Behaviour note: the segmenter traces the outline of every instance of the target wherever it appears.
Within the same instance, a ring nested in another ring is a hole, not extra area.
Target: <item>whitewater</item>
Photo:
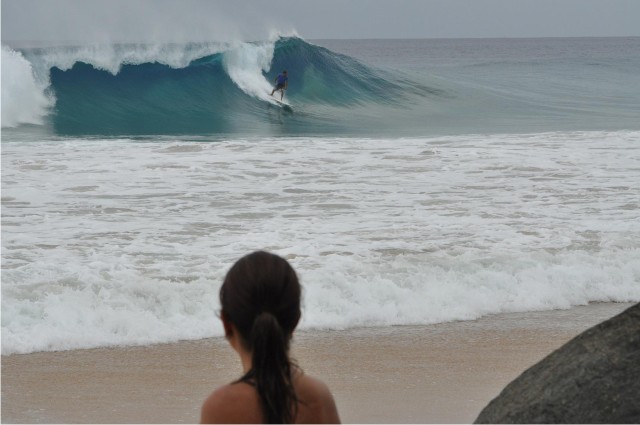
[[[2,47],[2,354],[121,345],[143,345],[223,335],[214,313],[218,310],[217,292],[226,271],[241,255],[262,248],[285,256],[299,272],[304,289],[303,329],[322,329],[419,324],[475,319],[493,313],[558,309],[595,302],[640,302],[640,129],[637,121],[640,93],[636,68],[638,39],[555,40],[329,41],[312,43],[293,37],[260,42],[225,44],[83,46],[30,49]],[[273,104],[268,95],[274,74],[289,69],[291,114]]]

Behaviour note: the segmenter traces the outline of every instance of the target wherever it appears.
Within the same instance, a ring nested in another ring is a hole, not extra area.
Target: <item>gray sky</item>
[[[47,41],[51,42],[78,41],[98,42],[121,41],[159,42],[252,40],[264,39],[274,32],[287,34],[293,31],[305,39],[330,38],[426,38],[640,36],[640,0],[224,0],[2,0],[2,41]]]

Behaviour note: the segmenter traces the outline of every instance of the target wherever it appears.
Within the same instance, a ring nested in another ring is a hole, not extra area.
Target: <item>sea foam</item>
[[[223,62],[229,76],[240,89],[251,96],[268,101],[272,101],[268,95],[272,89],[272,85],[266,80],[263,74],[270,70],[274,49],[274,43],[258,44],[246,44],[246,43],[236,48],[225,52]]]
[[[237,139],[200,142],[174,139],[154,141],[70,139],[24,143],[3,141],[2,256],[2,354],[120,345],[138,345],[222,335],[216,316],[218,289],[227,270],[240,256],[260,248],[286,256],[299,273],[304,289],[303,329],[324,329],[430,323],[474,319],[493,313],[556,309],[594,302],[640,302],[640,230],[637,171],[640,166],[640,132],[617,132],[580,132],[394,139],[322,138]]]

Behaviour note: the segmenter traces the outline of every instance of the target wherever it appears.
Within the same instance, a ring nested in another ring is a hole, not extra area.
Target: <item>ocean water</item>
[[[286,256],[297,270],[304,286],[303,328],[337,329],[471,320],[493,313],[557,309],[594,302],[640,302],[640,74],[640,38],[441,40],[307,40],[283,37],[259,42],[38,47],[2,46],[2,354],[108,346],[150,344],[219,335],[217,292],[228,267],[242,255],[260,248]],[[273,79],[284,67],[290,72],[289,111],[281,109],[269,96]]]

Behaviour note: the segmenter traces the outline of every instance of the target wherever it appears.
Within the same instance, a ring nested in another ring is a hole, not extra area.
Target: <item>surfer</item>
[[[292,336],[301,316],[301,295],[302,289],[295,271],[284,258],[262,251],[257,251],[238,260],[227,273],[219,293],[221,309],[220,316],[227,341],[237,353],[242,364],[244,376],[214,391],[203,404],[201,412],[201,423],[339,423],[340,419],[332,394],[324,383],[303,372],[289,356],[289,348]]]
[[[288,78],[287,71],[283,69],[283,72],[276,77],[275,80],[276,86],[272,91],[271,96],[273,96],[274,92],[278,90],[282,91],[281,92],[281,99],[282,101],[284,95],[284,91],[288,88]]]

